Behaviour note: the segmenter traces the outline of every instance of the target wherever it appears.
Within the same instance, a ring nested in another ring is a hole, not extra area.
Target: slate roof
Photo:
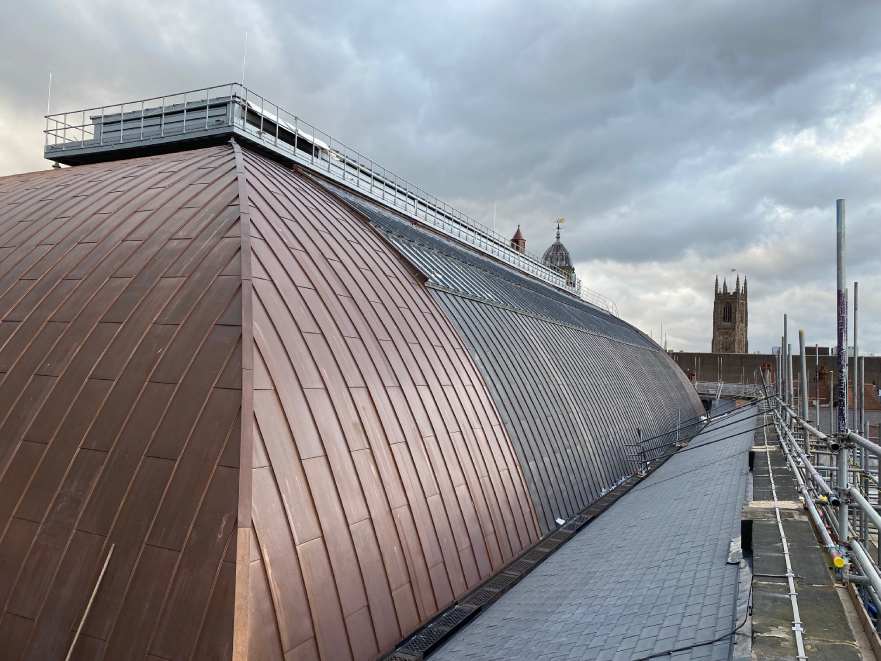
[[[748,474],[747,458],[755,427],[754,406],[736,414],[738,423],[713,431],[712,427],[694,439],[687,451],[677,454],[593,522],[441,648],[431,661],[471,659],[564,659],[619,660],[635,658],[714,639],[734,628],[736,603],[746,597],[737,593],[739,567],[726,563],[731,539],[739,534],[739,520]],[[730,638],[663,658],[684,659],[728,659]],[[737,432],[737,436],[718,442],[713,441]],[[714,425],[718,427],[733,421],[730,417]]]

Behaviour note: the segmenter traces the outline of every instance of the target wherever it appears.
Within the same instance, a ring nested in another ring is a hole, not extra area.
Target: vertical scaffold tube
[[[860,376],[859,353],[859,282],[855,281],[854,284],[853,307],[853,352],[854,356],[853,361],[853,405],[852,426],[861,434],[861,427],[859,415],[860,405],[860,397],[861,393],[859,387]]]
[[[790,382],[791,378],[787,363],[787,359],[789,359],[788,347],[789,343],[788,334],[788,315],[784,313],[783,320],[783,336],[782,341],[783,363],[784,392],[783,397],[785,403],[790,406],[792,405],[790,390]]]
[[[847,318],[846,269],[845,258],[846,254],[845,233],[845,199],[837,199],[836,204],[836,247],[837,269],[837,354],[836,358],[837,374],[837,387],[836,392],[838,404],[837,431],[843,435],[847,430]],[[842,440],[838,456],[838,485],[841,502],[839,509],[839,523],[840,541],[844,542],[848,540],[849,513],[847,504],[848,468],[848,457],[847,444]]]
[[[800,360],[800,385],[799,389],[800,393],[801,415],[804,420],[808,420],[809,407],[808,388],[806,360],[806,355],[805,334],[803,329],[799,329]]]

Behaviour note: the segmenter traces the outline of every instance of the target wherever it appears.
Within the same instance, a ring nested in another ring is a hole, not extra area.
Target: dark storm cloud
[[[831,319],[822,319],[822,301],[831,294],[834,198],[850,198],[851,276],[866,280],[866,301],[881,285],[878,278],[881,200],[880,4],[872,2],[703,2],[507,3],[271,2],[79,2],[22,4],[0,27],[5,52],[0,64],[0,170],[6,173],[45,167],[37,150],[49,70],[54,73],[53,108],[63,109],[124,100],[239,79],[245,30],[248,34],[247,83],[252,87],[485,222],[497,204],[499,229],[507,232],[522,223],[530,248],[540,251],[552,236],[551,218],[567,216],[565,239],[588,283],[616,298],[624,316],[648,330],[663,321],[680,348],[706,348],[713,273],[737,268],[751,275],[751,344],[766,349],[774,340],[780,306],[804,302],[809,333],[818,338],[831,335]],[[866,330],[875,350],[881,351],[881,332]]]

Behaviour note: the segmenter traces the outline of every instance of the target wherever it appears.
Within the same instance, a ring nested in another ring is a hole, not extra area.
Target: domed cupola
[[[574,277],[574,269],[568,249],[562,243],[560,237],[560,226],[563,221],[562,217],[557,220],[556,240],[545,250],[541,261],[548,267],[561,271],[567,276],[567,280],[572,280]]]

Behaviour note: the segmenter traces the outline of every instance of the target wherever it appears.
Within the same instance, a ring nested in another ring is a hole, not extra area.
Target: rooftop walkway
[[[751,404],[714,422],[685,449],[676,454],[446,643],[431,660],[641,659],[660,654],[673,659],[729,659],[734,636],[728,635],[739,623],[738,601],[745,603],[748,595],[738,590],[739,566],[728,562],[730,541],[740,535],[740,515],[747,489],[748,457],[757,421],[757,407]],[[666,651],[694,646],[668,656]]]

